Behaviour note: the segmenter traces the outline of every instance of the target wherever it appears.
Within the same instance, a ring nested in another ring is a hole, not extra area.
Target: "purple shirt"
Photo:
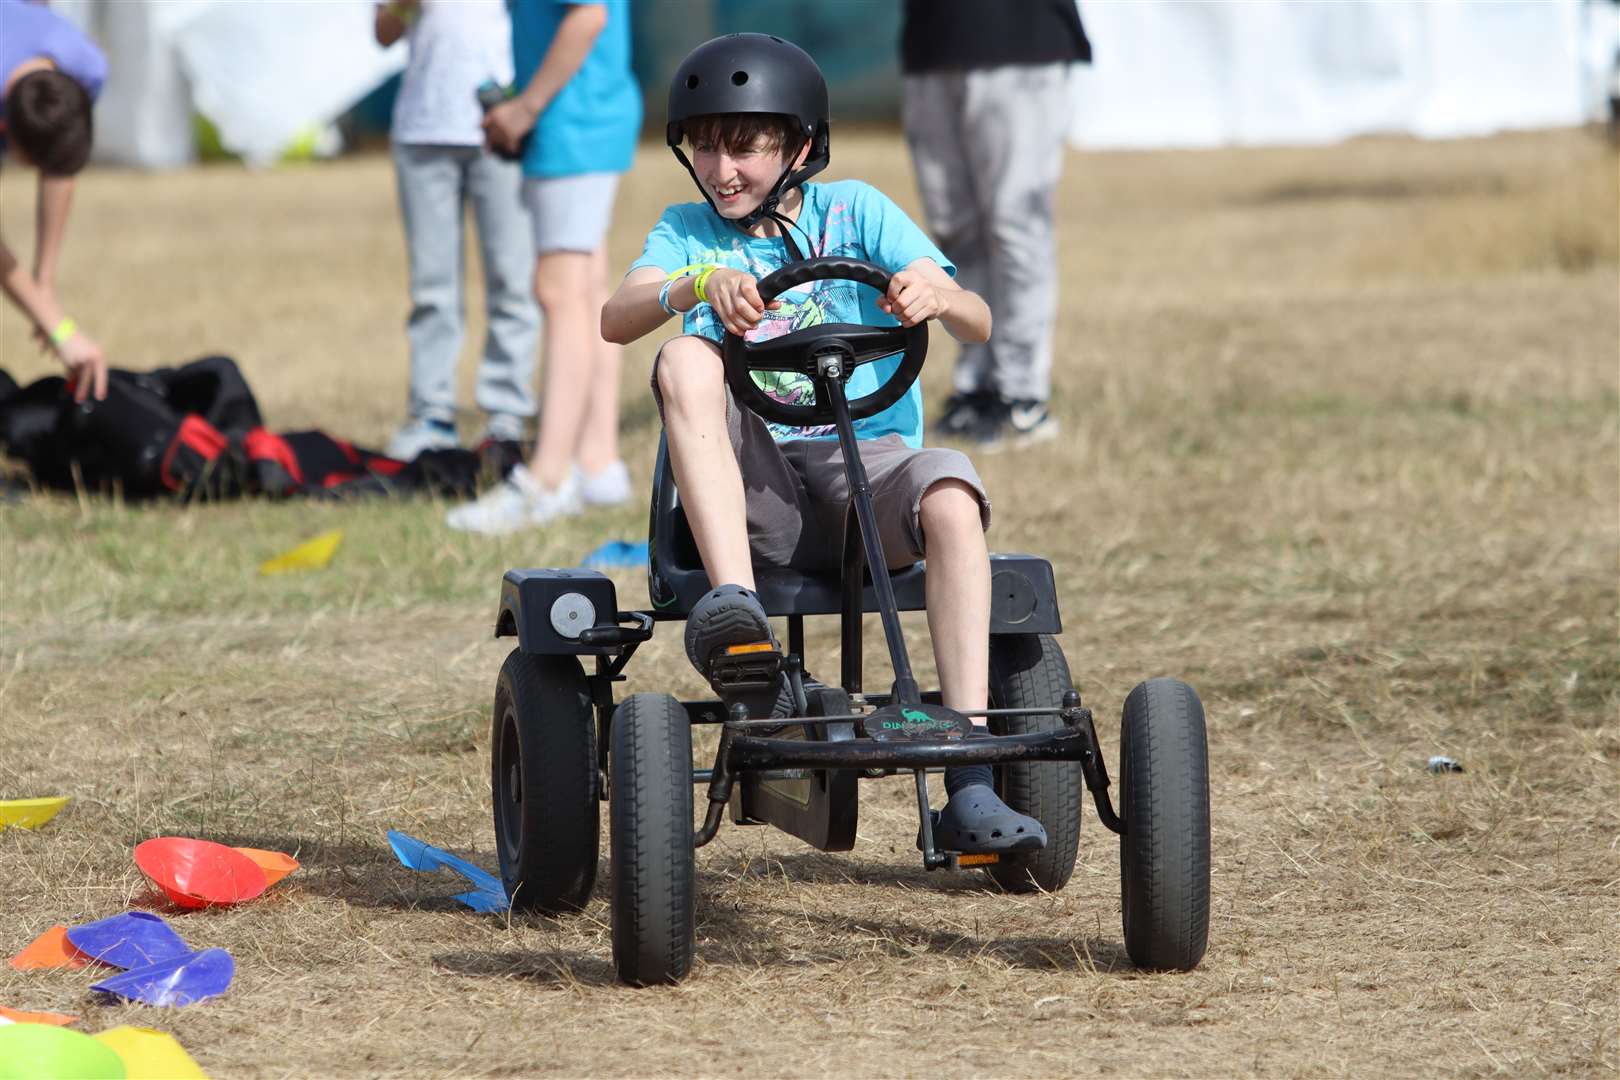
[[[70,22],[42,5],[21,0],[0,0],[0,87],[9,79],[18,66],[35,57],[46,57],[53,61],[57,69],[83,85],[93,99],[99,94],[106,77],[107,62],[100,50]],[[4,101],[0,100],[0,121],[5,117]]]

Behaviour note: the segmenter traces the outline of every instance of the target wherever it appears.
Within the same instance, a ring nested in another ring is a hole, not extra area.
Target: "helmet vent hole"
[[[732,84],[736,86],[741,86],[747,83],[748,79],[748,75],[746,71],[739,70],[734,72],[731,77]]]
[[[699,84],[700,80],[698,75],[694,74],[687,76],[686,84],[687,89],[691,90],[696,89]]]

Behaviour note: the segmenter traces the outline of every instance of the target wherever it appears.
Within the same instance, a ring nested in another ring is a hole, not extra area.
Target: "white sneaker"
[[[522,464],[514,467],[505,480],[475,501],[452,509],[446,517],[446,523],[453,529],[489,535],[501,535],[544,524],[561,517],[579,514],[583,508],[577,479],[572,473],[558,491],[546,491]]]
[[[612,463],[595,474],[586,475],[576,468],[575,474],[578,478],[580,495],[586,505],[607,506],[623,504],[632,498],[631,480],[626,466],[622,460]]]
[[[454,425],[446,421],[422,418],[414,418],[400,427],[388,443],[385,452],[387,457],[409,462],[426,450],[447,449],[456,447],[458,442]]]

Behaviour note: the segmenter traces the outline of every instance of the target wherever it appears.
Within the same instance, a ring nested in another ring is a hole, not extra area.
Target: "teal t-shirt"
[[[609,0],[603,4],[608,19],[578,72],[568,81],[539,116],[521,163],[525,176],[559,177],[601,172],[625,172],[631,165],[642,117],[641,93],[630,68],[630,5],[628,0]],[[576,4],[567,0],[508,0],[512,23],[512,39],[516,88],[521,92],[537,72],[564,16]]]
[[[859,180],[804,185],[804,200],[793,236],[806,257],[835,256],[867,260],[894,274],[924,256],[954,275],[955,269],[921,229],[885,194]],[[630,268],[654,267],[668,273],[689,265],[714,263],[750,273],[760,280],[790,261],[783,239],[749,237],[703,202],[669,206],[649,234],[642,254]],[[778,298],[782,307],[769,311],[745,339],[751,342],[772,339],[813,325],[842,322],[893,327],[897,321],[877,308],[878,292],[850,280],[818,281],[787,291]],[[922,446],[923,423],[921,385],[916,384],[890,408],[855,423],[857,437],[864,439],[899,433],[912,448]],[[798,374],[755,373],[755,381],[771,396],[791,404],[814,399],[809,378]],[[846,386],[851,400],[874,391],[901,363],[898,355],[858,367]],[[725,332],[711,306],[702,302],[684,314],[683,332],[720,342]],[[768,423],[777,440],[837,437],[832,425],[802,428]]]

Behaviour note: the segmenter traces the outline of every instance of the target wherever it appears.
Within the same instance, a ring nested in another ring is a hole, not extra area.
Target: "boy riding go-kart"
[[[826,851],[853,846],[858,779],[913,771],[920,814],[918,843],[928,867],[982,866],[1007,889],[1062,888],[1075,862],[1083,773],[1105,824],[1120,832],[1127,948],[1143,966],[1190,969],[1203,956],[1208,914],[1208,796],[1202,708],[1189,686],[1166,678],[1141,684],[1126,703],[1122,769],[1123,824],[1113,811],[1094,730],[1053,636],[1060,628],[1050,565],[1041,558],[988,555],[989,499],[970,461],[956,450],[923,447],[919,373],[933,319],[961,341],[986,341],[992,321],[984,300],[954,284],[951,264],[893,201],[863,182],[808,183],[829,162],[829,100],[823,75],[803,50],[772,35],[734,34],[700,45],[679,66],[670,87],[667,140],[705,199],[667,208],[601,318],[604,338],[628,344],[679,315],[684,332],[661,345],[651,380],[664,425],[651,524],[650,611],[619,613],[609,580],[584,571],[508,571],[497,630],[520,637],[496,688],[492,777],[501,868],[515,907],[557,911],[582,906],[595,878],[599,799],[610,801],[614,951],[620,978],[635,984],[678,980],[689,970],[693,932],[693,849],[713,837],[728,803],[737,822],[778,825]],[[635,694],[615,710],[610,687],[656,620],[685,618],[685,651],[720,701],[683,703],[666,694]],[[803,616],[834,612],[843,618],[840,687],[823,686],[804,671]],[[911,673],[897,611],[925,608],[942,690],[924,694]],[[886,693],[861,693],[860,614],[879,612],[896,678]],[[713,769],[692,769],[691,724],[723,725]],[[709,782],[706,824],[692,835],[691,786]],[[945,807],[929,810],[926,769],[944,766]],[[769,616],[788,617],[789,647],[781,649]],[[586,677],[577,656],[596,655],[596,674]]]

